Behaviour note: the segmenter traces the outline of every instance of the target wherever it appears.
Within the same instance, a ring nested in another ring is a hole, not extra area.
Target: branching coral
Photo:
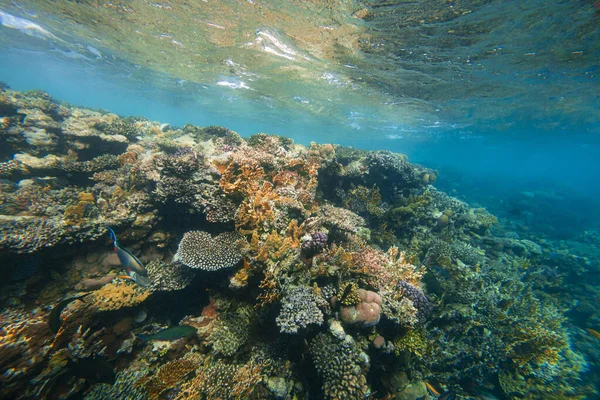
[[[239,349],[246,343],[250,336],[250,320],[239,313],[224,313],[218,316],[212,324],[209,334],[205,341],[211,345],[214,354],[225,356],[234,356]]]
[[[200,368],[196,369],[196,376],[184,385],[182,389],[175,399],[180,400],[203,397],[209,399],[225,399],[238,400],[252,398],[252,394],[262,380],[261,369],[261,365],[252,361],[244,364],[235,364],[226,362],[222,360],[217,361],[209,357]]]
[[[260,189],[256,190],[252,195],[244,200],[236,212],[236,227],[242,234],[252,233],[254,229],[262,228],[264,224],[274,221],[275,217],[274,208],[274,202],[279,196],[273,190],[273,186],[270,182],[265,182]]]
[[[153,374],[140,378],[135,384],[136,386],[143,387],[147,393],[149,399],[161,399],[164,393],[185,382],[185,378],[194,372],[197,367],[201,364],[203,357],[197,353],[189,352],[185,357],[173,360],[161,365]]]
[[[44,360],[51,350],[50,344],[52,339],[52,334],[49,328],[45,314],[40,312],[26,312],[9,308],[4,310],[0,316],[2,323],[0,330],[0,367],[3,396],[16,397],[26,389],[28,380],[32,378],[32,375]]]
[[[323,321],[323,315],[317,304],[317,299],[312,289],[305,287],[296,287],[290,289],[285,293],[281,302],[281,310],[276,320],[281,332],[290,333],[297,333],[299,329],[304,328],[310,324],[322,325]]]

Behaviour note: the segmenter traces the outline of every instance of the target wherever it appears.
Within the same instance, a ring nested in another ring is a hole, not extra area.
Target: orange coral
[[[417,287],[421,287],[421,280],[425,272],[425,268],[423,266],[419,268],[411,263],[407,258],[405,252],[400,252],[398,248],[392,245],[386,254],[389,260],[388,268],[391,274],[391,278],[388,284],[388,288],[395,288],[400,281],[404,281]]]
[[[273,183],[276,187],[291,186],[296,187],[299,181],[298,173],[288,170],[284,170],[277,173],[272,179]]]
[[[118,156],[117,159],[118,163],[122,166],[129,164],[136,164],[136,163],[138,159],[138,154],[132,151],[128,151]]]
[[[241,204],[236,213],[236,228],[243,234],[247,234],[251,233],[268,221],[273,221],[275,217],[272,203],[278,196],[273,190],[273,185],[269,182],[264,182],[261,189],[256,191]]]
[[[150,291],[144,289],[136,285],[132,285],[122,282],[108,284],[93,293],[94,297],[94,306],[100,311],[116,310],[125,307],[130,307],[142,303],[150,295]]]
[[[153,375],[140,378],[135,384],[143,386],[147,389],[149,399],[156,399],[161,398],[162,394],[183,382],[201,363],[203,357],[197,353],[188,353],[185,357],[173,360],[161,365]]]
[[[219,182],[221,189],[227,194],[233,195],[235,194],[249,196],[258,190],[261,182],[265,175],[263,168],[252,162],[248,161],[239,166],[232,163],[229,164],[225,170],[221,169],[221,178]]]
[[[264,290],[257,298],[257,303],[254,308],[259,308],[265,305],[274,303],[280,299],[280,295],[276,280],[275,275],[272,271],[265,271],[265,277],[260,283],[258,287]]]

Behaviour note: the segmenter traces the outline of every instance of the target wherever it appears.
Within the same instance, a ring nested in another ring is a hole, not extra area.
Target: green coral
[[[219,316],[213,323],[214,325],[206,341],[212,346],[214,354],[226,356],[234,356],[247,341],[250,335],[249,328],[249,320],[244,316],[237,313],[226,313]]]
[[[406,351],[415,355],[419,357],[426,357],[428,345],[426,337],[426,331],[422,328],[409,330],[405,335],[400,337],[393,340],[394,348],[396,355],[400,355],[401,353]]]

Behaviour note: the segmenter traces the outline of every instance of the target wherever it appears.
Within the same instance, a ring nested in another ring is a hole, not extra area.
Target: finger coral
[[[326,333],[320,333],[310,342],[309,349],[315,366],[322,380],[322,389],[326,399],[363,399],[369,396],[370,390],[367,385],[366,375],[369,365],[369,357],[360,350],[351,335],[347,335],[341,340]]]

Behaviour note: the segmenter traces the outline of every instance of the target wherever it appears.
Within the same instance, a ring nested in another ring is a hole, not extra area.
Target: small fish
[[[352,284],[347,284],[341,297],[340,300],[343,300],[347,298],[350,294],[352,292],[353,286]]]
[[[121,276],[126,279],[130,279],[140,286],[147,286],[151,283],[148,277],[147,272],[140,260],[129,251],[118,244],[116,234],[111,228],[107,228],[113,241],[114,250],[117,254],[123,268],[124,268],[127,275]]]
[[[440,394],[430,383],[426,382],[425,383],[425,384],[427,388],[430,393],[431,394],[435,396],[439,396]]]
[[[600,339],[600,332],[597,331],[593,329],[587,328],[586,331],[592,336],[597,339]]]
[[[162,330],[152,335],[138,335],[137,337],[144,342],[152,341],[156,340],[167,341],[173,341],[182,338],[186,338],[197,334],[197,330],[193,327],[188,325],[178,325],[176,326],[170,327]]]
[[[53,308],[50,312],[48,318],[48,323],[50,328],[52,332],[56,334],[59,330],[61,326],[61,321],[60,317],[62,311],[67,305],[76,300],[82,300],[86,296],[90,294],[88,293],[81,295],[68,298],[61,301],[55,306]]]

